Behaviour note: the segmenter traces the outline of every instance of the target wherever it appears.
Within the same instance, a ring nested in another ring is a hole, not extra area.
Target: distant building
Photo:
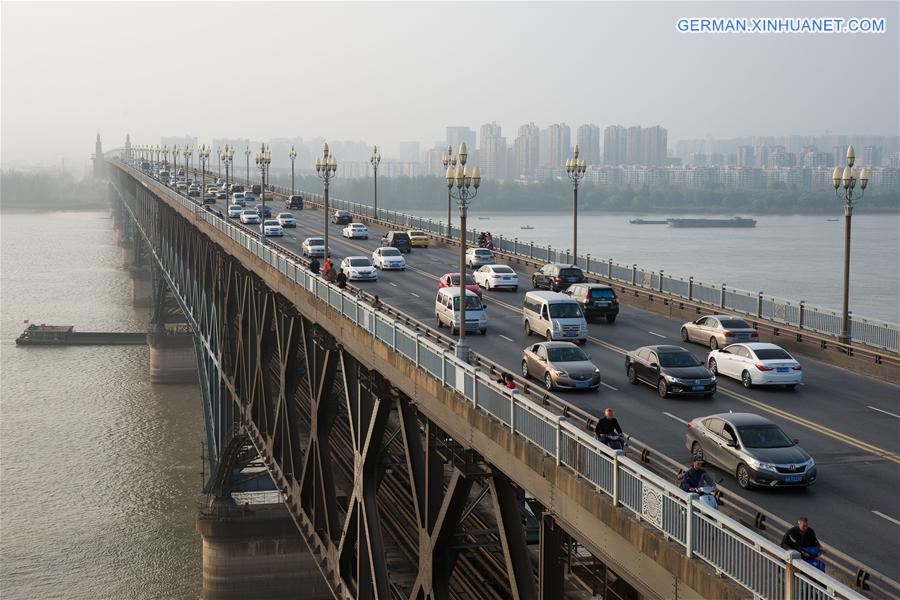
[[[576,142],[579,148],[580,154],[580,158],[584,159],[588,165],[599,165],[601,157],[600,154],[600,129],[597,125],[591,124],[585,124],[578,127],[576,134]]]
[[[626,136],[625,157],[625,164],[633,165],[634,164],[640,164],[642,159],[642,152],[641,148],[642,136],[641,126],[632,126],[627,128]]]
[[[755,159],[755,155],[753,146],[747,145],[738,146],[737,166],[742,167],[752,167],[756,166]]]
[[[625,163],[626,130],[622,125],[607,126],[604,131],[603,156],[603,165],[621,165]]]
[[[192,148],[196,148],[198,143],[198,138],[193,136],[186,135],[184,136],[176,136],[162,137],[160,141],[160,146],[165,146],[171,150],[172,147],[176,145],[182,150],[185,146],[189,146]]]
[[[446,169],[442,162],[442,157],[446,154],[447,146],[441,143],[438,143],[432,148],[426,151],[425,164],[425,174],[443,177],[446,175]]]
[[[567,159],[571,157],[572,148],[570,127],[564,123],[559,123],[550,126],[548,129],[549,133],[549,146],[548,150],[549,158],[548,167],[554,171],[562,169]]]
[[[502,135],[501,127],[495,121],[483,125],[480,130],[480,142],[478,162],[482,178],[501,180],[506,179],[506,155],[507,147],[506,140]]]
[[[514,176],[519,179],[530,180],[536,179],[536,172],[540,164],[540,130],[533,122],[519,126],[514,146],[515,170]]]
[[[409,141],[405,142],[399,142],[398,147],[398,157],[401,162],[419,162],[421,159],[420,143],[417,141]]]
[[[639,164],[650,166],[661,166],[665,164],[667,156],[667,130],[659,125],[641,130],[640,154]]]
[[[97,132],[95,144],[95,150],[93,158],[93,174],[95,177],[99,177],[103,174],[104,158],[101,141],[99,132],[98,134]]]
[[[863,148],[862,159],[862,166],[873,167],[877,167],[882,166],[882,148],[879,146],[872,146],[870,145]]]
[[[446,143],[453,148],[454,155],[458,152],[459,147],[461,143],[465,143],[470,153],[475,152],[476,148],[476,134],[474,130],[464,126],[448,126],[446,129]]]

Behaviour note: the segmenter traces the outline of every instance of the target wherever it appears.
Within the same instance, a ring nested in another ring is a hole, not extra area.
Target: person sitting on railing
[[[309,270],[312,274],[317,275],[320,273],[320,264],[317,258],[312,258],[310,261],[308,266]]]
[[[698,456],[695,456],[692,461],[692,466],[683,475],[680,487],[685,491],[693,491],[700,486],[704,480],[708,475],[706,471],[702,468],[702,458]]]
[[[382,302],[380,300],[378,295],[375,295],[370,304],[373,309],[380,310],[384,306]]]
[[[818,558],[822,551],[820,543],[813,529],[808,526],[808,519],[805,517],[800,517],[797,521],[797,525],[787,530],[780,544],[782,548],[799,552],[802,558],[808,563],[824,572],[825,568],[824,562]]]
[[[604,417],[599,419],[595,427],[595,433],[598,439],[612,448],[621,450],[624,449],[624,442],[622,438],[624,434],[612,408],[606,408],[604,411]]]
[[[503,373],[497,378],[496,383],[503,385],[511,390],[516,390],[516,384],[513,377],[510,373]]]
[[[340,289],[346,289],[347,283],[347,277],[343,271],[340,271],[337,275],[335,280],[337,285]]]
[[[357,302],[361,302],[365,301],[365,296],[362,290],[358,289],[356,291],[355,299]]]

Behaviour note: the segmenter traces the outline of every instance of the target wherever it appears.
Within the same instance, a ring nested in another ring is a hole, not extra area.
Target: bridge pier
[[[183,383],[192,383],[197,381],[198,373],[193,333],[173,333],[161,331],[148,334],[150,381],[154,383],[172,384]]]
[[[147,307],[151,306],[153,297],[153,287],[150,270],[147,266],[141,267],[132,266],[130,269],[131,279],[132,303],[134,307]]]
[[[202,538],[202,599],[207,600],[242,600],[246,598],[263,598],[274,600],[302,597],[306,600],[330,600],[332,596],[298,530],[283,504],[264,504],[237,506],[231,501],[216,500],[213,508],[201,510],[197,520],[197,530]]]

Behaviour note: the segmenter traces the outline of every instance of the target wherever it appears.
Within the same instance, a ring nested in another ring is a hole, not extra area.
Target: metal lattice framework
[[[569,541],[553,529],[551,516],[545,515],[552,547],[529,551],[526,523],[534,520],[520,490],[510,480],[446,434],[416,409],[415,403],[336,340],[201,231],[193,223],[121,170],[110,174],[117,198],[143,243],[159,284],[154,287],[154,323],[166,323],[177,317],[194,331],[204,411],[211,477],[209,488],[219,498],[226,494],[232,472],[250,443],[262,459],[336,598],[561,598],[563,592],[562,547]],[[491,506],[478,504],[487,494],[492,498]]]

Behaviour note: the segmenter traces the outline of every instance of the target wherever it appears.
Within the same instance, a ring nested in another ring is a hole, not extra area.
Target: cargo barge
[[[685,228],[689,227],[696,228],[721,227],[752,228],[756,226],[756,220],[747,218],[737,217],[729,219],[718,219],[688,218],[668,219],[668,223],[670,227],[676,227]]]
[[[629,221],[630,224],[647,225],[664,225],[668,223],[668,220],[649,220],[643,219],[637,218],[639,219],[634,219]]]
[[[31,324],[16,339],[16,345],[143,345],[147,343],[147,334],[143,332],[76,332],[74,326],[40,325]]]

